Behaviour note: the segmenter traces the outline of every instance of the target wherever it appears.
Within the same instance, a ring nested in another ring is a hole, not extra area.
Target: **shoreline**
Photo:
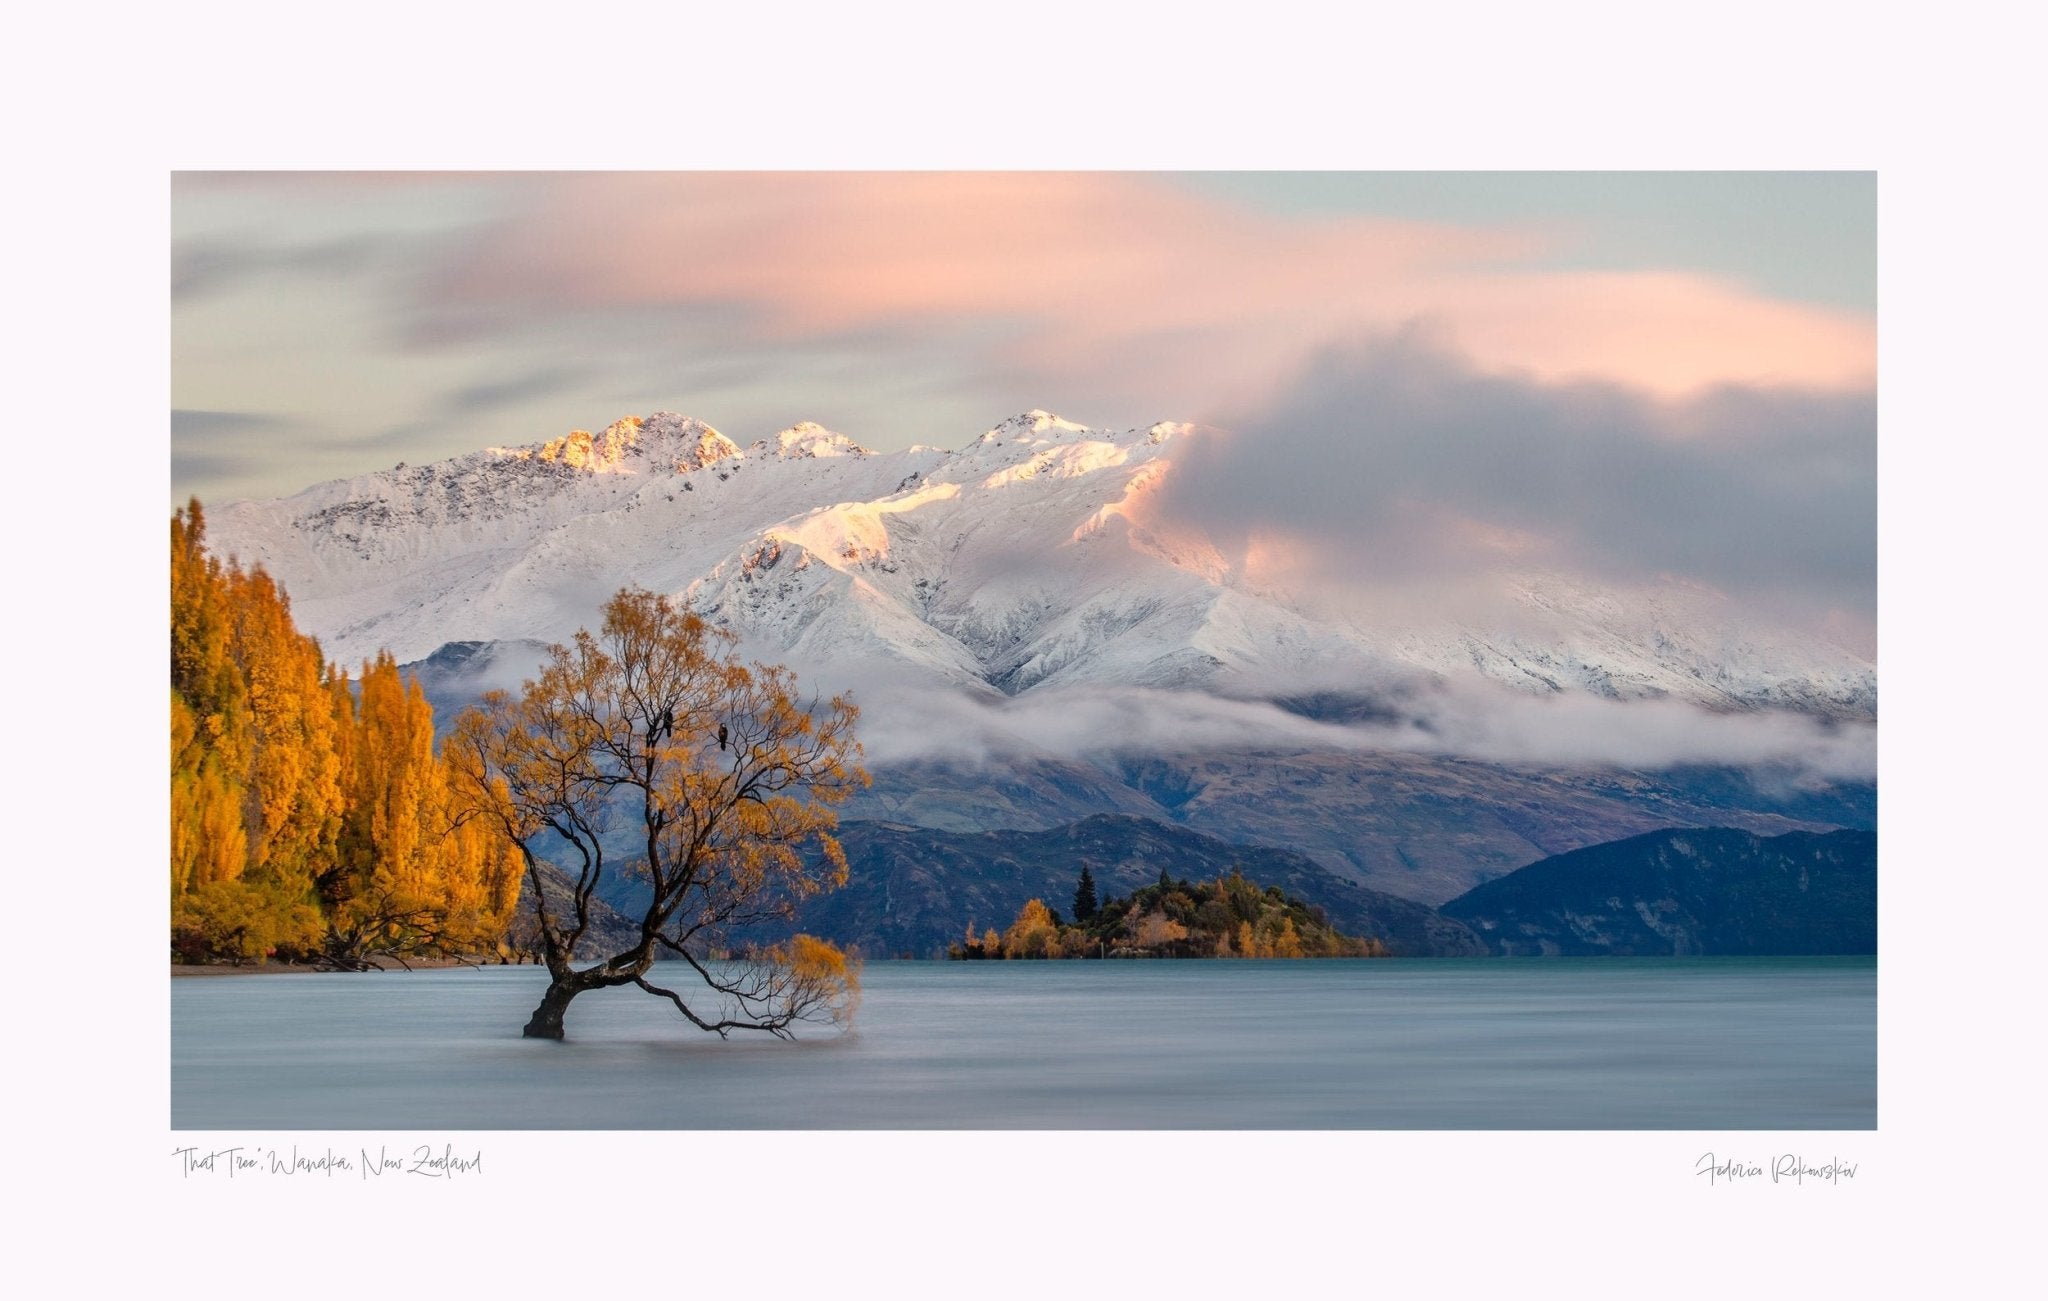
[[[408,974],[408,968],[393,964],[371,972],[338,972],[308,964],[296,964],[272,961],[244,965],[170,963],[170,973],[173,979],[296,974],[342,974],[347,975]],[[409,964],[411,972],[468,967],[535,966],[545,971],[544,965],[533,963],[520,964],[478,960],[467,962],[444,958],[431,959],[410,959]]]
[[[1544,956],[1530,955],[1468,955],[1457,957],[1325,957],[1301,959],[1258,959],[1263,963],[1285,962],[1310,966],[1330,962],[1366,962],[1405,965],[1447,963],[1487,963],[1536,965],[1591,960],[1629,962],[1700,961],[1706,960],[1771,961],[1786,959],[1877,959],[1878,953],[1703,954],[1699,955],[1651,954],[1597,954]],[[545,972],[543,963],[464,962],[448,959],[414,960],[410,970],[393,965],[378,972],[334,972],[307,965],[271,961],[239,967],[221,964],[170,964],[173,979],[302,974],[370,975],[395,973],[403,975],[426,971],[462,968],[529,967]],[[1006,959],[1006,965],[1063,964],[1103,961],[1123,964],[1153,962],[1244,962],[1240,959],[1154,957],[1122,959]],[[968,965],[960,960],[943,958],[864,959],[864,965]]]

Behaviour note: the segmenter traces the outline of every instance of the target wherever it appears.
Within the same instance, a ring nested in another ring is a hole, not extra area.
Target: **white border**
[[[1114,16],[1061,3],[995,12],[779,4],[749,16],[598,3],[539,17],[504,8],[449,14],[377,2],[297,15],[258,4],[197,4],[157,16],[36,14],[20,28],[26,73],[4,92],[26,139],[7,223],[27,275],[10,315],[29,409],[15,414],[10,594],[28,610],[6,653],[20,694],[17,881],[16,1072],[35,1081],[17,1111],[31,1262],[193,1294],[241,1285],[350,1296],[438,1283],[488,1291],[739,1286],[769,1294],[870,1280],[904,1292],[1249,1292],[1655,1288],[1684,1295],[1874,1286],[1981,1290],[2017,1255],[2020,1179],[2009,1123],[2031,1107],[2033,1016],[2010,1009],[2040,892],[2006,821],[2030,806],[2036,539],[2030,532],[2039,400],[2013,382],[2038,364],[2040,274],[2024,41],[1991,5],[1956,4],[1909,32],[1853,6],[1466,6],[1424,20],[1296,4]],[[403,166],[1878,167],[1881,176],[1884,763],[1882,1072],[1879,1132],[1824,1137],[1864,1171],[1847,1189],[1701,1188],[1690,1167],[1733,1135],[474,1135],[495,1167],[487,1179],[371,1200],[354,1189],[181,1181],[168,1157],[166,996],[146,955],[160,947],[162,533],[167,415],[167,172],[177,167]],[[710,1206],[762,1206],[772,1232],[721,1223]],[[610,1208],[577,1223],[548,1207],[587,1196]],[[633,1186],[650,1153],[671,1173]]]

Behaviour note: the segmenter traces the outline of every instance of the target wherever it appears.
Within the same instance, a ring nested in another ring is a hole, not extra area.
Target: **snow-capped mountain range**
[[[1375,696],[1473,676],[1518,691],[1675,699],[1718,710],[1787,707],[1845,717],[1875,717],[1876,666],[1848,648],[1741,615],[1719,594],[1675,583],[1626,589],[1560,573],[1501,573],[1489,615],[1409,614],[1390,620],[1279,584],[1162,505],[1176,449],[1210,434],[1181,423],[1102,432],[1036,410],[1000,423],[955,452],[921,446],[884,454],[808,422],[743,448],[700,421],[665,412],[559,438],[321,484],[288,498],[211,507],[208,530],[214,550],[266,568],[290,593],[295,620],[344,666],[386,649],[411,662],[452,641],[561,641],[595,620],[601,603],[624,583],[678,595],[740,633],[754,653],[784,660],[828,690],[840,676],[942,686],[995,698],[1070,686],[1194,689],[1232,697],[1334,689]]]

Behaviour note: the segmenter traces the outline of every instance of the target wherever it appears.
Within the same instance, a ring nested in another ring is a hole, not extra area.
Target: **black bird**
[[[718,738],[721,751],[726,750],[728,739],[728,730],[725,724],[719,725]]]

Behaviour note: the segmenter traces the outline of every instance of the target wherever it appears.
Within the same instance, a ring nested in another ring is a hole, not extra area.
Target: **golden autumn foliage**
[[[1024,905],[1015,921],[1003,936],[1002,953],[1007,958],[1056,956],[1058,949],[1058,930],[1049,910],[1042,900],[1033,898]]]
[[[475,952],[496,946],[517,902],[517,863],[488,834],[454,827],[446,769],[434,755],[432,713],[416,684],[405,684],[386,654],[354,684],[323,663],[317,642],[295,630],[285,594],[262,569],[246,571],[206,553],[202,510],[196,500],[171,521],[171,882],[173,951],[187,960],[289,958],[360,967],[378,955]]]
[[[1283,917],[1270,940],[1270,956],[1276,958],[1299,958],[1305,956],[1302,942],[1291,917]]]
[[[205,552],[203,517],[196,501],[171,522],[171,675],[172,679],[171,838],[173,944],[187,957],[261,958],[275,952],[311,952],[321,930],[311,882],[322,848],[330,848],[339,805],[329,712],[317,645],[293,632],[283,599],[265,575],[224,564]]]
[[[850,1025],[859,1004],[859,966],[834,944],[800,932],[788,942],[769,951],[768,958],[771,965],[787,973],[790,984],[786,997],[795,1002],[822,1008],[827,1019],[841,1025]]]
[[[1265,956],[1261,951],[1260,944],[1249,921],[1240,921],[1237,929],[1235,947],[1235,956],[1250,958]]]
[[[631,984],[669,1000],[692,1023],[721,1034],[744,1028],[785,1035],[794,1020],[846,1021],[858,996],[857,969],[829,943],[806,936],[721,968],[711,962],[736,927],[788,919],[802,900],[845,883],[847,867],[833,807],[868,781],[852,731],[858,712],[848,699],[803,702],[788,669],[739,661],[732,636],[657,594],[627,588],[606,604],[602,628],[551,648],[538,676],[517,696],[497,691],[460,717],[445,749],[457,779],[461,820],[488,830],[524,863],[552,984],[525,1030],[529,1036],[560,1038],[569,1001],[588,990]],[[645,891],[638,941],[592,965],[577,967],[599,886],[627,874]],[[696,1003],[647,979],[656,957],[680,958],[702,980],[710,996]],[[540,870],[544,852],[563,857],[567,887],[548,885]]]
[[[447,765],[435,757],[432,712],[417,682],[403,680],[388,652],[363,668],[354,693],[337,691],[335,710],[354,724],[342,730],[342,755],[347,803],[332,872],[320,881],[330,925],[329,947],[339,956],[364,959],[378,953],[487,951],[499,944],[517,903],[521,865],[515,851],[483,827],[458,821]]]
[[[1162,911],[1155,910],[1129,918],[1128,932],[1132,942],[1141,948],[1155,948],[1186,939],[1189,933],[1186,926],[1170,918]]]

